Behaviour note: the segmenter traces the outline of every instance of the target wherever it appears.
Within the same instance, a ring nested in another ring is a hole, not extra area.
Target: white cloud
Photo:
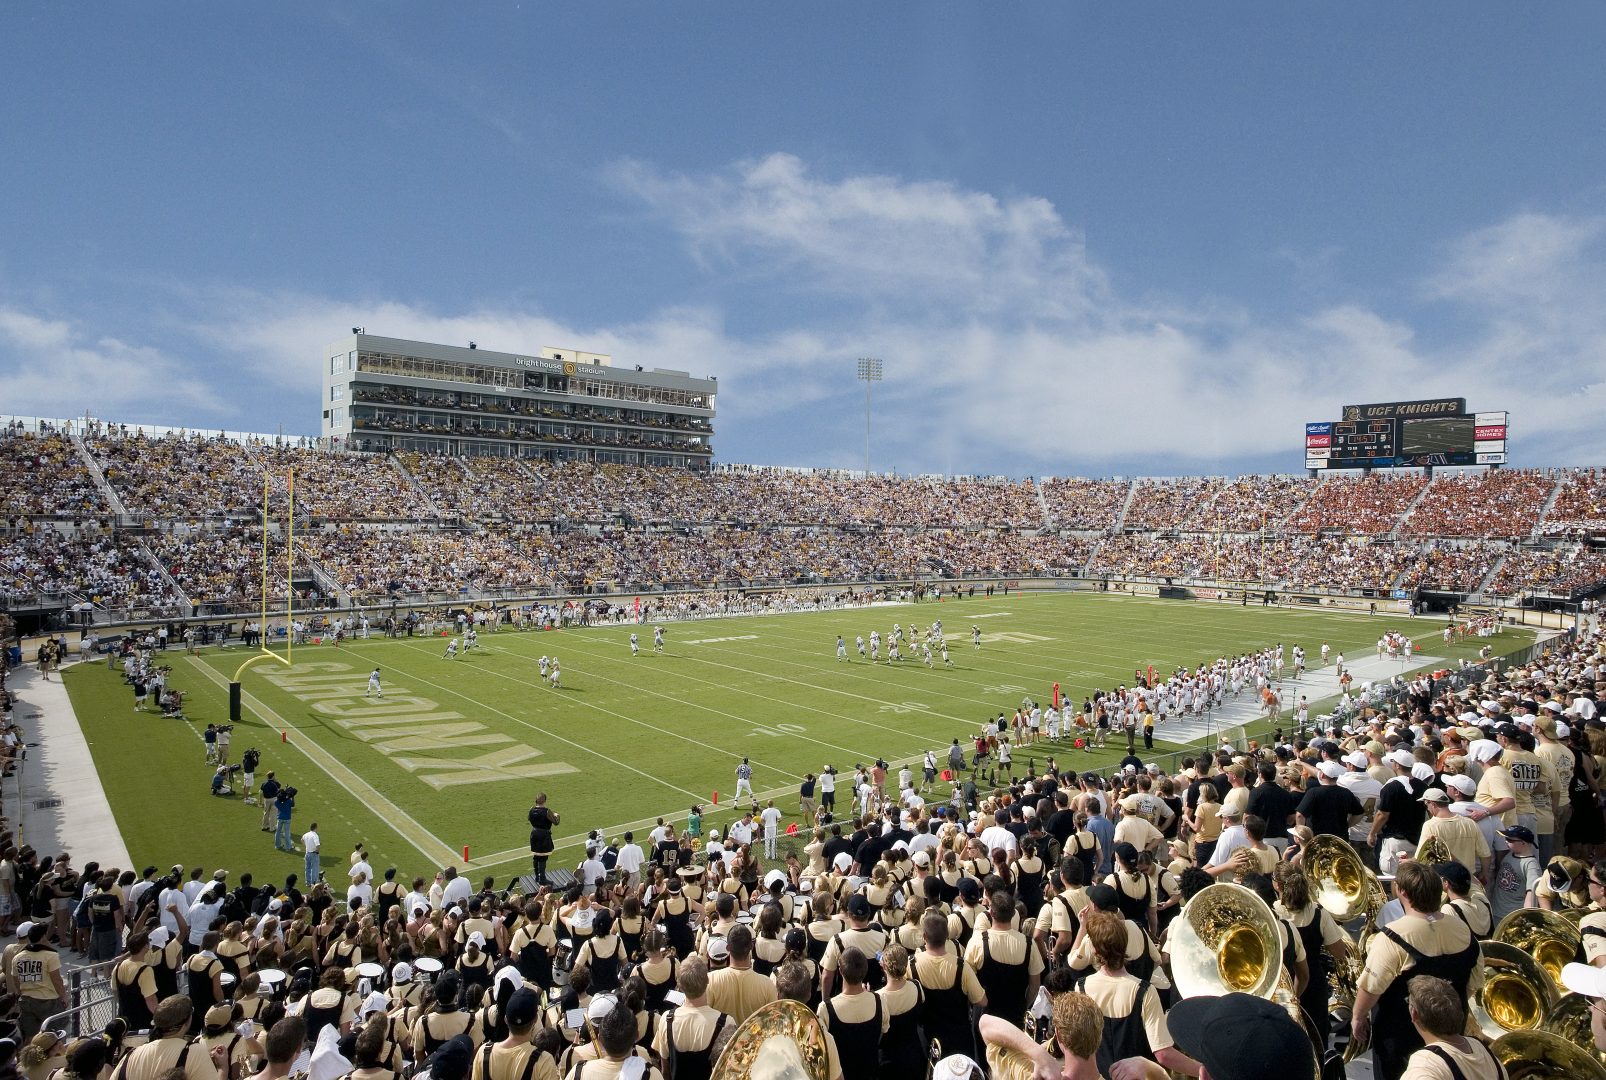
[[[721,412],[715,444],[722,460],[856,466],[862,455],[862,389],[853,378],[854,358],[873,354],[886,360],[886,381],[876,389],[875,462],[898,469],[1103,474],[1120,471],[1298,470],[1301,425],[1355,401],[1460,395],[1478,409],[1510,409],[1518,464],[1595,464],[1603,460],[1596,419],[1606,401],[1605,219],[1524,212],[1448,243],[1432,272],[1395,284],[1387,311],[1331,292],[1312,310],[1267,314],[1248,300],[1213,293],[1138,301],[1118,294],[1073,227],[1045,199],[964,190],[950,183],[881,176],[819,177],[794,156],[774,155],[709,175],[671,175],[634,162],[610,170],[613,185],[670,227],[711,276],[719,300],[700,307],[670,307],[610,325],[577,326],[543,311],[491,306],[447,313],[391,300],[212,290],[185,298],[193,319],[159,349],[129,346],[21,311],[0,309],[0,357],[48,354],[68,378],[10,365],[16,400],[36,411],[81,412],[85,387],[97,387],[93,407],[108,414],[147,411],[152,402],[211,414],[229,411],[192,373],[205,361],[241,374],[229,400],[277,401],[287,430],[311,431],[324,344],[358,324],[381,334],[520,351],[551,344],[611,353],[617,362],[719,375]],[[768,317],[760,330],[732,332],[724,318],[757,298]]]
[[[132,345],[113,337],[92,338],[66,321],[45,318],[13,307],[0,308],[0,381],[5,387],[6,413],[59,419],[87,413],[105,418],[145,417],[150,422],[185,423],[229,414],[235,411],[185,365],[157,349]]]

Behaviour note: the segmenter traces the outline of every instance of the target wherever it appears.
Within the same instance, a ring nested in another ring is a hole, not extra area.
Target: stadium
[[[1606,1080],[1606,475],[1597,438],[1606,253],[1591,46],[1582,12],[1524,26],[1473,7],[1426,43],[1406,12],[1107,13],[1033,5],[974,24],[959,12],[896,4],[862,12],[598,12],[283,10],[77,25],[58,12],[4,22],[0,69],[25,122],[0,129],[17,169],[0,280],[0,1080],[1265,1080]]]
[[[99,816],[72,795],[23,826],[59,841],[102,832],[101,865],[217,865],[267,884],[343,869],[343,851],[403,883],[447,868],[495,889],[537,890],[522,809],[539,791],[564,821],[535,870],[561,884],[583,879],[589,861],[692,818],[714,839],[777,807],[769,858],[806,859],[820,782],[841,775],[849,805],[866,814],[901,774],[906,805],[963,805],[1047,769],[1097,773],[1147,758],[1165,775],[1196,759],[1333,732],[1352,744],[1413,687],[1522,662],[1593,626],[1594,599],[1606,584],[1604,479],[1596,470],[1345,470],[1352,460],[1308,457],[1309,475],[1143,479],[903,477],[827,470],[708,465],[715,401],[706,381],[692,420],[651,409],[653,373],[630,373],[642,411],[605,414],[603,381],[499,386],[499,416],[553,417],[575,405],[589,425],[494,429],[476,392],[498,370],[501,354],[360,334],[327,365],[352,413],[327,413],[324,435],[299,439],[12,417],[3,428],[6,604],[16,647],[41,677],[67,659],[65,702],[40,682],[16,693],[74,713],[105,797]],[[326,861],[314,860],[239,771],[246,750],[252,767],[292,790]],[[19,783],[36,795],[61,764],[48,743]],[[1195,678],[1219,666],[1232,680],[1194,704]],[[1151,687],[1165,704],[1115,705]]]

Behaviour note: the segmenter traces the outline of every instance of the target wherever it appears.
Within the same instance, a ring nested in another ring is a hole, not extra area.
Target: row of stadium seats
[[[650,467],[530,460],[360,455],[196,436],[155,438],[118,434],[91,438],[83,445],[128,512],[153,522],[249,516],[261,507],[263,476],[296,471],[297,513],[318,519],[426,521],[442,516],[471,520],[786,524],[1139,531],[1318,533],[1517,539],[1606,528],[1606,474],[1597,469],[1540,473],[1514,470],[1439,475],[1430,482],[1421,474],[1317,479],[1283,476],[1128,481],[1051,478],[1044,481],[880,476],[758,468],[703,473]],[[88,517],[112,512],[77,447],[65,435],[0,434],[0,517]]]
[[[198,436],[153,438],[119,432],[79,441],[61,434],[0,433],[0,597],[14,603],[45,594],[120,610],[181,613],[188,603],[239,605],[260,595],[262,477],[270,477],[270,513],[282,519],[290,469],[302,528],[297,574],[321,590],[371,602],[395,593],[498,593],[731,581],[767,583],[1041,574],[1160,577],[1259,582],[1286,588],[1483,590],[1504,595],[1536,590],[1569,593],[1606,579],[1606,556],[1565,534],[1606,529],[1606,477],[1598,470],[1327,479],[1280,477],[1022,481],[884,477],[752,468],[707,473],[591,463],[362,455]],[[109,531],[118,505],[145,523],[139,531]],[[284,589],[282,571],[268,575],[277,599]],[[1532,547],[1534,533],[1553,538]]]
[[[586,591],[605,583],[617,588],[686,587],[715,581],[770,584],[1026,575],[1163,578],[1260,583],[1280,589],[1431,590],[1512,595],[1536,590],[1565,595],[1606,580],[1606,553],[1570,542],[1551,548],[1517,548],[1489,541],[1381,541],[1365,537],[1172,536],[1125,534],[1110,537],[961,530],[878,530],[870,533],[817,527],[761,529],[714,527],[696,530],[384,527],[343,526],[302,533],[297,545],[296,578],[318,583],[298,604],[332,594],[370,605],[387,601],[393,593],[466,597]],[[72,536],[46,525],[0,537],[0,603],[23,603],[44,594],[119,611],[186,614],[191,603],[246,609],[261,595],[261,529],[237,525],[222,528],[109,533],[89,526]],[[272,597],[281,600],[285,589],[281,540],[269,544],[280,562],[269,578]]]

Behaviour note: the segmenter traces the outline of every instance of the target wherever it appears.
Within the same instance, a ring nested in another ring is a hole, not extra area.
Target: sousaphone
[[[1606,1068],[1606,1052],[1595,1047],[1590,1015],[1592,999],[1577,993],[1567,993],[1560,999],[1541,1025],[1540,1030],[1561,1037],[1564,1041],[1589,1051],[1602,1066]]]
[[[1324,834],[1314,836],[1302,853],[1301,866],[1309,883],[1312,896],[1340,925],[1364,917],[1371,925],[1382,906],[1384,899],[1381,887],[1354,847],[1339,837]]]
[[[1245,887],[1220,882],[1203,889],[1191,899],[1169,929],[1169,944],[1175,989],[1180,997],[1217,996],[1240,992],[1272,1000],[1282,969],[1282,948],[1273,912],[1259,896]]]
[[[766,1004],[747,1017],[734,1032],[711,1073],[711,1080],[830,1080],[826,1033],[813,1012],[800,1002],[783,999]]]
[[[1510,1032],[1495,1040],[1489,1049],[1504,1067],[1509,1080],[1606,1080],[1606,1067],[1582,1048],[1555,1034],[1537,1030]]]
[[[1532,956],[1512,945],[1496,941],[1488,941],[1481,944],[1483,986],[1474,994],[1471,1003],[1472,1017],[1485,1037],[1496,1040],[1508,1033],[1536,1031],[1553,1010],[1558,996],[1549,975]]]
[[[1492,934],[1491,940],[1510,945],[1533,957],[1548,975],[1559,996],[1562,967],[1576,958],[1582,944],[1582,936],[1579,926],[1555,912],[1534,908],[1524,908],[1512,912],[1503,918]]]
[[[1429,865],[1448,863],[1455,861],[1447,844],[1440,836],[1430,836],[1421,843],[1414,856],[1414,860]]]

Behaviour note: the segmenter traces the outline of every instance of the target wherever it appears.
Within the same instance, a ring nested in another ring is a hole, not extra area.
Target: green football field
[[[396,864],[405,878],[469,856],[472,872],[502,878],[528,870],[526,809],[541,790],[562,818],[555,866],[572,865],[589,829],[643,836],[658,815],[680,824],[692,802],[705,804],[708,825],[724,827],[737,762],[750,756],[755,789],[796,820],[798,781],[829,763],[839,769],[839,813],[853,765],[881,756],[895,763],[973,735],[988,717],[1013,709],[1025,695],[1047,702],[1054,682],[1076,702],[1092,689],[1130,682],[1136,666],[1164,671],[1279,642],[1304,645],[1313,665],[1321,641],[1360,661],[1386,628],[1420,637],[1427,655],[1471,656],[1484,641],[1441,647],[1442,622],[1082,594],[1030,594],[1000,598],[667,624],[667,654],[652,654],[650,626],[639,627],[641,656],[630,655],[628,625],[544,632],[499,631],[462,659],[445,660],[440,637],[296,647],[292,666],[260,662],[243,675],[246,719],[234,734],[231,758],[253,745],[263,753],[258,779],[270,769],[299,789],[294,833],[318,822],[326,867],[364,841],[377,868]],[[200,732],[227,715],[227,682],[249,652],[211,649],[198,660],[171,649],[172,684],[187,691],[187,722],[134,714],[128,686],[102,663],[69,669],[66,681],[135,865],[182,863],[254,873],[259,883],[302,869],[299,856],[277,853],[259,826],[260,809],[211,795]],[[853,637],[936,618],[943,622],[955,666],[931,670],[909,659],[894,667],[857,660]],[[562,660],[562,689],[542,684],[536,659],[543,654]],[[1107,766],[1125,751],[1113,747],[1095,754],[1074,753],[1079,768]],[[1528,632],[1505,631],[1491,643],[1499,653],[1528,643]],[[368,672],[382,668],[383,701],[365,697]],[[844,634],[853,660],[838,663],[833,645]],[[970,647],[971,624],[984,630],[982,649]],[[1017,760],[1046,753],[1017,750]]]

